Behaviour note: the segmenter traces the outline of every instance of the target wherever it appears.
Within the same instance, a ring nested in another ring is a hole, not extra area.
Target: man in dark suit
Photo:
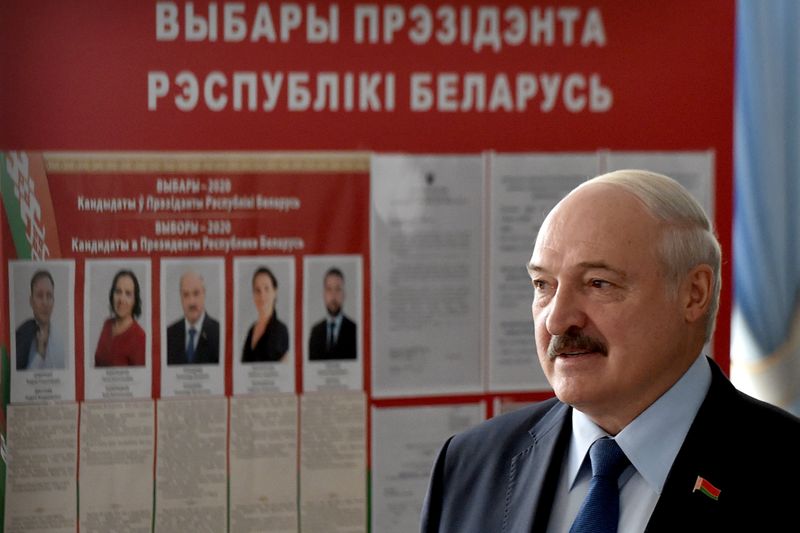
[[[357,328],[355,323],[343,313],[343,306],[345,294],[344,287],[344,276],[340,269],[334,267],[328,270],[324,277],[323,297],[327,312],[327,317],[313,326],[311,332],[309,340],[309,360],[328,360],[355,359],[357,355]]]
[[[180,294],[184,316],[167,328],[167,365],[204,364],[217,364],[219,360],[219,325],[218,321],[208,316],[205,311],[205,287],[203,278],[197,272],[188,271],[180,278]]]
[[[422,532],[565,532],[589,519],[595,526],[599,516],[614,516],[609,532],[779,531],[795,523],[795,492],[787,489],[800,472],[800,419],[741,393],[734,388],[716,365],[700,353],[713,332],[719,300],[721,251],[706,214],[685,189],[667,177],[643,171],[617,171],[592,179],[574,190],[551,211],[540,230],[528,268],[534,289],[532,308],[538,357],[557,398],[493,419],[447,440],[436,461],[422,515]],[[610,440],[620,454],[619,478],[593,477],[594,462],[603,463],[605,458],[593,452],[594,445],[606,450]],[[583,511],[599,503],[592,494],[603,490],[605,510],[591,516]]]

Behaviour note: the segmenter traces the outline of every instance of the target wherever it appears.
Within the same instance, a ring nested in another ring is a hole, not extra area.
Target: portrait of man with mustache
[[[190,270],[183,273],[180,279],[179,288],[183,317],[171,324],[167,329],[167,365],[204,364],[219,364],[219,322],[206,313],[205,304],[206,289],[204,278],[198,273]]]

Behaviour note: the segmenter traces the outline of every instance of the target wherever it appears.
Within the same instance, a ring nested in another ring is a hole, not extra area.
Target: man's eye
[[[611,283],[605,280],[601,279],[594,279],[590,280],[590,285],[595,288],[602,289],[607,288],[611,286]]]
[[[547,282],[543,280],[539,279],[534,279],[536,280],[532,280],[532,284],[535,289],[538,290],[542,290],[546,289],[547,285]]]

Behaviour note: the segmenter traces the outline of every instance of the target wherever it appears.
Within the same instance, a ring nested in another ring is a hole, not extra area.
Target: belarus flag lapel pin
[[[698,475],[694,487],[693,492],[699,491],[715,501],[718,501],[721,490],[716,487],[707,480]]]

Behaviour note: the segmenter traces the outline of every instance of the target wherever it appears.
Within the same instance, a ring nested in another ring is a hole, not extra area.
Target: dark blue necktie
[[[193,363],[195,356],[195,343],[194,341],[197,330],[193,327],[189,329],[189,338],[188,343],[186,349],[186,357],[187,363]]]
[[[629,460],[615,441],[609,438],[603,438],[594,442],[589,451],[592,469],[592,477],[588,493],[571,528],[569,533],[616,533],[619,517],[619,501],[618,478],[628,465]]]
[[[334,338],[335,330],[335,322],[330,322],[329,325],[329,333],[327,349],[330,350],[335,346],[335,336]]]

